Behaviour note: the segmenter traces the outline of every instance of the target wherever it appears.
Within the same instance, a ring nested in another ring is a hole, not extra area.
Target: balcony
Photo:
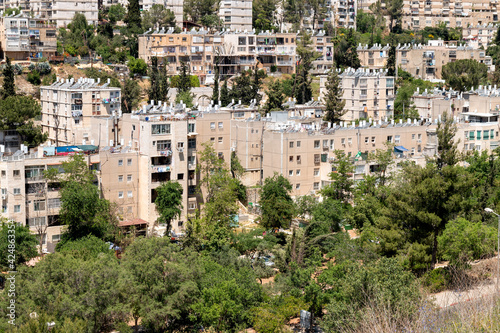
[[[293,61],[278,61],[276,62],[277,66],[293,66]]]

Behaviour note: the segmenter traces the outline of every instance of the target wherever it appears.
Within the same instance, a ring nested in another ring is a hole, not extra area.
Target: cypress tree
[[[160,86],[159,82],[158,63],[158,58],[156,57],[152,57],[151,60],[151,67],[149,71],[150,83],[150,87],[148,92],[148,96],[149,100],[151,100],[158,101],[160,97]]]
[[[387,62],[386,67],[387,71],[388,69],[387,75],[390,76],[395,76],[396,72],[396,47],[393,45],[392,44],[389,50]]]
[[[126,22],[131,30],[141,30],[141,22],[142,24],[140,8],[139,4],[139,0],[129,0],[127,11]]]
[[[222,106],[227,106],[231,101],[229,94],[229,90],[227,84],[227,80],[224,80],[224,82],[221,88],[220,93],[220,101]]]
[[[338,122],[345,113],[344,107],[345,105],[345,100],[342,99],[343,95],[343,91],[341,87],[341,82],[339,77],[335,69],[332,69],[329,74],[326,85],[327,92],[325,98],[325,115],[324,120],[330,122]]]
[[[9,57],[7,57],[6,60],[6,65],[3,70],[3,74],[4,78],[3,84],[2,97],[5,98],[16,95],[15,94],[15,76],[14,69],[12,65]]]
[[[213,90],[212,99],[214,105],[217,105],[219,101],[219,71],[217,66],[215,69],[214,86]]]

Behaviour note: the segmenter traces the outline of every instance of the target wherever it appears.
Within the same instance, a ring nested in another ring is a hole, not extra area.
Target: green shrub
[[[451,280],[451,275],[447,269],[441,267],[427,272],[422,276],[421,280],[423,285],[428,288],[431,293],[435,293],[443,291],[447,289],[450,284]]]
[[[37,70],[33,70],[35,71],[28,73],[27,80],[29,82],[34,85],[40,85],[41,81],[40,74]]]

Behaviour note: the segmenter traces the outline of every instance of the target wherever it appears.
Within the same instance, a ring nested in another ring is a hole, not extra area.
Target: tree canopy
[[[445,83],[455,90],[463,92],[479,86],[487,77],[487,66],[473,59],[461,59],[454,62],[451,62],[443,66],[442,71],[442,78],[447,82]]]

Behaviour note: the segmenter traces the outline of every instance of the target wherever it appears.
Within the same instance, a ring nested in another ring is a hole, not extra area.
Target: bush
[[[443,268],[436,268],[438,269],[431,270],[427,272],[422,276],[421,280],[423,285],[428,288],[429,292],[434,293],[440,292],[446,290],[450,284],[451,280],[451,275],[447,269]]]
[[[28,73],[27,80],[29,82],[34,85],[40,85],[41,81],[40,77],[40,73],[36,70],[32,71],[34,72]]]
[[[200,87],[200,82],[198,76],[194,75],[191,75],[190,78],[190,83],[191,87]],[[170,83],[170,87],[174,88],[178,88],[179,84],[179,79],[180,81],[179,75],[175,75],[171,77]]]

